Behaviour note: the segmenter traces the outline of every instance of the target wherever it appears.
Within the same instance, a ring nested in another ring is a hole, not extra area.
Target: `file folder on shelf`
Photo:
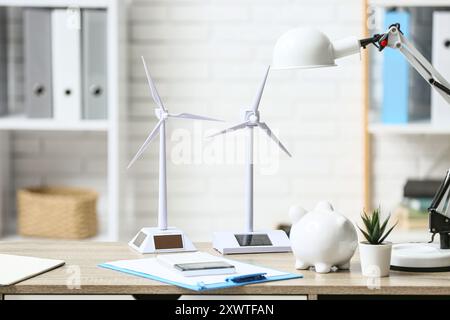
[[[450,12],[436,11],[433,15],[433,33],[432,40],[433,44],[432,53],[432,64],[441,74],[444,78],[450,81]],[[431,98],[432,111],[431,112],[432,124],[439,126],[450,126],[450,106],[434,89]]]
[[[10,174],[11,168],[10,164],[11,162],[10,156],[11,144],[11,140],[8,134],[0,134],[0,151],[1,149],[0,158],[0,213],[0,237],[4,237],[4,232],[6,229],[6,221],[4,213],[10,212],[9,208],[11,207],[10,203],[12,199],[10,201],[11,195],[10,197],[12,175]]]
[[[383,123],[407,123],[409,120],[409,109],[408,105],[409,95],[409,63],[395,50],[385,50],[383,58],[383,97],[381,115],[381,119]],[[406,37],[409,37],[410,14],[405,11],[390,11],[385,13],[384,20],[384,26],[386,30],[392,23],[400,23],[403,32]]]
[[[106,52],[107,48],[106,10],[94,10],[88,9],[82,11],[82,60],[83,82],[83,118],[88,119],[107,119],[107,56]]]
[[[33,118],[52,118],[52,72],[51,49],[51,13],[50,9],[26,8],[23,13],[24,23],[24,64],[25,86],[25,111],[28,117]]]
[[[240,262],[223,258],[218,258],[235,266],[237,272],[232,275],[217,275],[185,277],[174,269],[169,268],[160,262],[155,258],[143,258],[145,259],[124,260],[100,264],[99,266],[105,268],[122,272],[129,274],[154,280],[196,291],[200,291],[225,288],[240,286],[250,284],[299,278],[304,277],[300,274],[294,274]]]
[[[55,120],[72,121],[77,121],[81,119],[81,62],[80,31],[79,24],[71,24],[74,18],[70,16],[71,12],[65,9],[54,9],[52,12],[52,49],[53,71],[53,94],[54,116]]]
[[[7,39],[6,28],[7,19],[6,14],[6,9],[0,7],[0,116],[7,114],[7,48],[6,43]]]
[[[427,60],[431,61],[432,41],[431,37],[432,31],[433,8],[429,7],[411,7],[407,9],[410,13],[410,39],[414,45]],[[421,75],[410,66],[409,93],[409,98],[408,102],[409,106],[409,121],[430,121],[431,115],[431,86],[423,79]]]

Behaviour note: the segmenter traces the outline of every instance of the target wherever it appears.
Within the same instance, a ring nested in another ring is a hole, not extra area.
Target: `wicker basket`
[[[97,223],[96,204],[98,196],[96,192],[89,190],[77,188],[59,187],[39,187],[33,188],[22,189],[18,191],[17,203],[18,211],[18,231],[20,235],[52,238],[73,239],[80,239],[90,237],[96,235],[97,231]]]

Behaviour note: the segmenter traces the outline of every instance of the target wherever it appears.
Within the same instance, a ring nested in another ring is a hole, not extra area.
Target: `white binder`
[[[0,237],[3,236],[6,228],[6,213],[9,212],[10,204],[10,193],[11,187],[10,183],[11,179],[10,166],[10,156],[11,143],[10,134],[6,133],[7,134],[0,134]]]
[[[7,113],[7,31],[7,22],[6,9],[0,7],[0,116],[1,116]]]
[[[433,15],[433,37],[432,60],[433,65],[442,75],[446,79],[450,82],[450,12],[440,11],[436,11]],[[436,90],[432,90],[431,105],[432,103],[431,114],[432,124],[438,126],[450,126],[450,106],[439,94]]]
[[[53,92],[54,116],[55,120],[76,121],[81,120],[81,61],[80,32],[79,23],[73,23],[73,12],[65,9],[56,9],[52,11],[52,36]]]
[[[83,119],[106,119],[107,117],[107,32],[107,18],[105,10],[84,9],[82,15],[82,60],[83,94]]]
[[[51,39],[51,13],[50,9],[42,8],[25,8],[23,12],[24,30],[24,93],[25,113],[30,118],[50,118],[53,116],[52,111],[52,78]]]

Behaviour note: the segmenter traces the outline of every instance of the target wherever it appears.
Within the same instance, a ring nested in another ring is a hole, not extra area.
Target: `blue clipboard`
[[[108,263],[104,263],[97,266],[117,271],[161,282],[196,291],[201,291],[219,289],[235,287],[250,284],[260,283],[300,278],[303,278],[303,275],[299,274],[286,273],[286,274],[275,276],[267,276],[266,273],[259,273],[227,277],[224,282],[222,282],[211,284],[207,284],[199,282],[195,285],[191,285],[184,283],[174,281],[147,273],[140,272],[133,270],[118,267]]]

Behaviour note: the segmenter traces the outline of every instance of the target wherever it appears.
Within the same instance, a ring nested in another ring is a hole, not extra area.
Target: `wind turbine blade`
[[[198,120],[213,121],[224,121],[222,120],[204,116],[187,113],[181,113],[179,114],[169,114],[169,117],[175,118],[192,119]]]
[[[270,68],[270,64],[266,69],[263,81],[262,81],[255,97],[253,103],[252,107],[255,112],[258,110],[262,95],[263,94],[267,78],[269,73]]]
[[[148,70],[145,60],[143,56],[141,56],[141,57],[146,75],[148,83],[153,99],[155,102],[162,110],[167,111],[164,106],[155,86],[153,81]]]
[[[285,146],[281,143],[281,142],[273,133],[266,123],[258,123],[258,126],[264,130],[267,134],[289,157],[293,157],[292,156]]]
[[[248,123],[249,122],[244,122],[223,130],[214,134],[208,136],[208,138],[210,138],[223,134],[233,131],[234,131],[247,127]]]
[[[161,118],[155,127],[148,136],[136,154],[130,162],[127,168],[128,169],[132,166],[137,159],[142,155],[152,140],[157,136],[158,132],[159,129],[163,121],[165,121],[166,120],[162,119]]]

